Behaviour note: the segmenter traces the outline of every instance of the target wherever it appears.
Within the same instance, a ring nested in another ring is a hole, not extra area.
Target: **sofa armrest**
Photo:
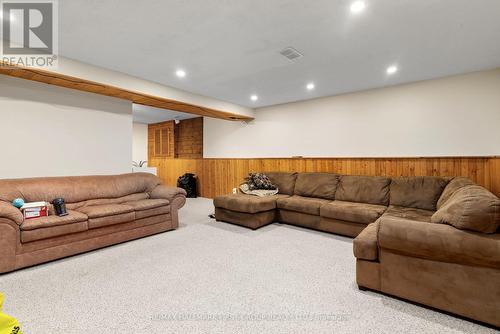
[[[353,250],[354,256],[358,259],[373,261],[378,260],[378,241],[379,219],[377,221],[368,225],[353,241]]]
[[[19,225],[12,220],[0,216],[0,274],[8,272],[15,270],[16,258],[16,249],[20,242],[20,229]]]
[[[379,223],[378,239],[380,250],[389,250],[403,255],[422,258],[437,261],[469,265],[490,267],[500,269],[500,234],[486,234],[461,230],[448,225],[421,222],[389,216],[386,217],[382,216]]]
[[[170,201],[172,201],[175,197],[179,196],[186,197],[187,194],[185,190],[181,188],[165,186],[166,185],[159,185],[154,188],[150,194],[151,199],[166,199]]]
[[[15,207],[10,203],[4,201],[0,201],[0,218],[3,218],[11,220],[17,224],[17,225],[21,225],[22,224],[24,220],[23,215],[20,210]]]
[[[180,188],[174,187],[170,187],[162,185],[157,185],[150,194],[150,198],[155,199],[167,199],[170,203],[171,209],[172,227],[176,229],[179,225],[178,210],[183,207],[186,201],[186,196],[187,194],[185,190]]]

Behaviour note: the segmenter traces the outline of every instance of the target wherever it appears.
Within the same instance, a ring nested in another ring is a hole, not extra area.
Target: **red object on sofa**
[[[21,209],[22,213],[23,211],[23,216],[25,220],[36,218],[45,217],[49,215],[48,204],[45,202],[35,202],[31,203],[26,203]]]

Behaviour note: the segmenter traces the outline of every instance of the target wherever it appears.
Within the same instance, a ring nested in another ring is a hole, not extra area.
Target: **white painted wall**
[[[148,161],[148,125],[140,123],[133,122],[132,154],[133,160],[138,163],[142,160],[143,161]]]
[[[14,178],[44,176],[111,174],[130,172],[132,157],[132,104],[126,101],[94,94],[86,93],[10,77],[0,76],[0,142],[2,143],[0,153],[0,178]]]
[[[405,85],[257,109],[255,120],[249,124],[206,118],[204,124],[204,158],[288,157],[295,156],[318,157],[405,157],[428,156],[477,156],[500,155],[500,69]]]

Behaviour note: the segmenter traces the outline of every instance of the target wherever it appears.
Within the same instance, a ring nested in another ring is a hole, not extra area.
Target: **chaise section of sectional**
[[[214,199],[215,213],[216,220],[223,221],[251,228],[252,229],[257,229],[276,221],[276,213],[277,201],[289,197],[288,195],[280,194],[264,197],[260,197],[242,194],[234,194],[230,195],[220,196]]]
[[[294,193],[294,189],[297,176],[297,173],[277,172],[265,173],[274,185],[278,187],[279,193],[275,195],[266,197],[260,197],[242,194],[235,194],[219,196],[214,199],[215,213],[216,220],[230,223],[246,227],[253,229],[257,229],[273,222],[277,221],[277,200],[290,197]]]

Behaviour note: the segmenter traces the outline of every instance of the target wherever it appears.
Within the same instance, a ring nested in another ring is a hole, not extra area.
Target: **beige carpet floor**
[[[213,211],[212,201],[201,199],[190,199],[181,212],[181,225],[178,230],[118,245],[0,276],[0,290],[6,294],[5,312],[17,316],[26,334],[117,333],[466,333],[495,333],[493,329],[409,303],[371,292],[359,291],[355,283],[355,262],[352,252],[352,239],[285,225],[274,224],[255,231],[209,219],[207,215]]]

